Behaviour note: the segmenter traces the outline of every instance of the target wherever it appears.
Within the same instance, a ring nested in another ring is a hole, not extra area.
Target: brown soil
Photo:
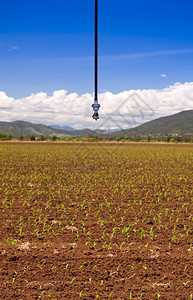
[[[152,300],[156,299],[189,300],[193,295],[193,165],[193,145],[187,145],[116,145],[37,143],[1,143],[0,148],[1,161],[0,176],[0,291],[0,299],[59,299],[141,299]]]

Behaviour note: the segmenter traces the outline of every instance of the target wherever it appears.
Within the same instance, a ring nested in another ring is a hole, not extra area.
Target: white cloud
[[[161,74],[162,79],[163,78],[166,78],[167,76],[167,74]]]
[[[92,120],[92,110],[91,105],[93,102],[93,95],[89,94],[79,95],[75,93],[68,93],[64,90],[54,91],[50,97],[44,92],[37,93],[21,99],[16,99],[7,96],[5,92],[0,92],[0,121],[4,121],[23,120],[38,123],[48,124],[69,125],[78,129],[87,127],[92,128],[109,127],[126,128],[137,125],[156,118],[172,114],[189,109],[193,109],[193,82],[187,83],[177,83],[161,90],[151,89],[135,90],[124,91],[117,94],[113,94],[107,91],[99,95],[99,101],[101,105],[100,112],[101,119],[96,122]]]

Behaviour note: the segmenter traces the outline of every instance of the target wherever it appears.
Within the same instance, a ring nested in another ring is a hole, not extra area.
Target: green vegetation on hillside
[[[176,135],[185,136],[192,136],[193,134],[193,110],[189,110],[187,111],[183,111],[179,113],[170,116],[159,118],[155,120],[150,121],[143,124],[134,128],[127,129],[117,132],[113,133],[113,136],[135,136],[142,135],[149,136],[147,135],[156,136],[178,136]]]
[[[28,138],[33,135],[36,139],[41,140],[45,140],[46,138],[50,138],[53,140],[61,139],[62,138],[66,139],[71,138],[82,139],[89,138],[99,140],[98,136],[107,140],[114,140],[119,139],[119,141],[126,139],[127,141],[130,140],[140,141],[141,140],[148,139],[148,141],[155,140],[160,137],[160,141],[165,139],[169,136],[172,140],[173,139],[177,141],[182,138],[186,138],[190,139],[193,135],[193,110],[189,110],[187,111],[183,111],[174,115],[169,116],[150,121],[136,127],[113,132],[102,130],[91,130],[87,128],[86,129],[69,131],[61,129],[53,128],[49,126],[22,121],[6,122],[0,122],[0,131],[5,135],[11,135],[15,138],[19,138],[21,140],[25,138]]]

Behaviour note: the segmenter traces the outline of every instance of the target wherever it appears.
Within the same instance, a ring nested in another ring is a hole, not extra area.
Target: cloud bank
[[[78,129],[87,127],[95,129],[100,128],[106,129],[111,128],[129,128],[156,118],[176,113],[184,110],[193,109],[193,82],[188,82],[184,83],[177,83],[161,90],[155,89],[131,90],[121,92],[117,94],[113,94],[108,91],[99,95],[99,101],[101,105],[100,114],[101,119],[97,122],[92,120],[92,110],[91,105],[93,102],[93,95],[89,94],[78,95],[77,93],[69,93],[64,90],[54,91],[51,96],[44,92],[40,92],[21,99],[15,99],[8,96],[4,91],[0,92],[0,121],[9,121],[20,120],[38,123],[49,124],[68,125]]]

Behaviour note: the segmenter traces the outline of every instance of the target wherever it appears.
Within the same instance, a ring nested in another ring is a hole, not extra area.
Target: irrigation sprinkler
[[[98,0],[95,0],[95,87],[94,100],[94,104],[93,102],[92,107],[94,111],[92,118],[97,121],[99,119],[99,115],[98,110],[99,112],[100,104],[98,102]]]

